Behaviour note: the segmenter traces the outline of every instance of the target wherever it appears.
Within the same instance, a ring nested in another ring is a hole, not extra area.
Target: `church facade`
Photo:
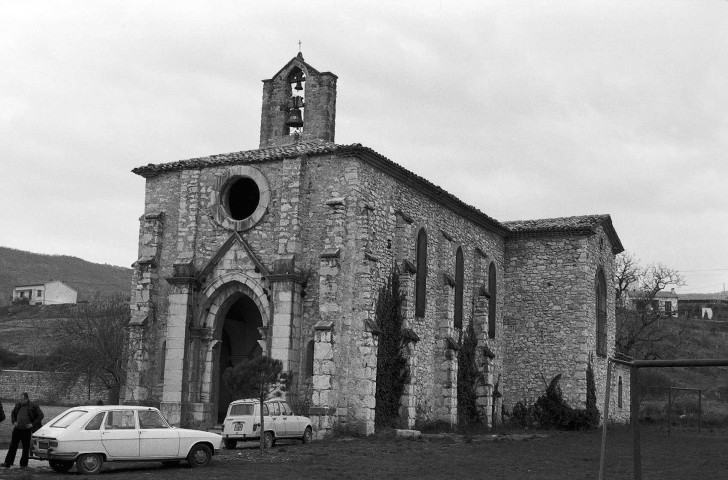
[[[133,171],[146,179],[145,211],[140,220],[139,257],[135,264],[131,303],[130,344],[124,402],[158,404],[172,424],[209,426],[221,421],[231,397],[220,381],[226,368],[262,354],[282,361],[290,380],[285,395],[297,413],[311,415],[320,435],[337,424],[369,434],[374,431],[378,336],[380,332],[374,316],[378,292],[396,266],[400,273],[410,375],[401,403],[401,417],[406,425],[438,421],[457,423],[457,358],[464,331],[471,323],[477,337],[476,362],[483,377],[477,386],[478,408],[484,421],[491,422],[518,402],[533,402],[545,389],[544,382],[561,373],[564,395],[573,406],[583,406],[586,396],[586,369],[592,365],[600,411],[606,389],[607,358],[614,355],[615,303],[612,282],[615,255],[624,250],[607,214],[501,223],[366,146],[334,144],[337,76],[311,67],[300,54],[264,83],[259,149],[139,167]],[[611,376],[612,417],[623,420],[629,413],[629,377],[619,369]]]

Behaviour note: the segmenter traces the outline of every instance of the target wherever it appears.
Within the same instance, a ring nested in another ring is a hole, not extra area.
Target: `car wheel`
[[[58,473],[65,473],[69,471],[73,467],[74,461],[50,460],[49,463],[52,470]]]
[[[101,469],[102,464],[103,460],[102,456],[98,454],[83,454],[77,458],[76,463],[76,467],[78,472],[82,474],[97,474]]]
[[[225,439],[224,441],[224,445],[226,449],[230,450],[235,449],[237,444],[237,440],[231,439]]]
[[[179,465],[181,461],[177,460],[170,460],[168,461],[162,461],[163,466],[169,468],[175,467]]]
[[[312,440],[312,431],[311,427],[307,427],[305,430],[303,435],[301,439],[304,444],[309,444]]]
[[[265,432],[264,437],[264,445],[266,449],[271,448],[275,446],[275,438],[272,432]]]
[[[209,447],[203,444],[197,444],[192,447],[187,457],[188,462],[191,467],[195,467],[206,466],[210,461],[212,457],[212,453]]]

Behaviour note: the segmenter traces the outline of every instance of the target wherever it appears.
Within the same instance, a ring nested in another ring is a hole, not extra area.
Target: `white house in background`
[[[13,301],[25,298],[27,298],[31,305],[75,304],[77,301],[77,291],[71,287],[60,281],[56,280],[45,283],[24,285],[15,286],[13,290]]]
[[[628,305],[637,310],[643,310],[658,311],[665,316],[678,317],[678,295],[673,287],[670,291],[658,291],[651,300],[647,300],[645,292],[638,290],[629,290],[626,294]]]

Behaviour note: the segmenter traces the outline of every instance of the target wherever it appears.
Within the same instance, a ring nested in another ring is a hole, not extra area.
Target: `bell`
[[[295,128],[302,127],[303,123],[302,114],[299,108],[294,108],[290,110],[288,118],[285,123],[286,126]]]
[[[298,77],[297,82],[294,88],[295,90],[299,91],[303,90],[303,86],[302,88],[300,77],[299,79]]]

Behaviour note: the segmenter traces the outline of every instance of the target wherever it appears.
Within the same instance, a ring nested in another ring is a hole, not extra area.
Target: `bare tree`
[[[616,290],[617,307],[623,307],[630,287],[633,288],[637,285],[643,273],[643,269],[634,255],[629,252],[624,252],[615,258],[615,264],[614,283]]]
[[[614,283],[616,290],[617,307],[616,312],[616,347],[619,352],[639,358],[654,359],[674,357],[679,350],[685,323],[666,315],[658,308],[653,308],[653,302],[659,292],[670,286],[678,287],[685,285],[683,277],[678,271],[659,263],[643,266],[631,253],[624,253],[616,258]]]
[[[56,334],[59,345],[54,356],[58,362],[57,368],[68,373],[77,378],[86,374],[89,382],[97,381],[109,389],[109,401],[113,404],[118,403],[120,390],[125,378],[125,363],[127,344],[127,334],[126,330],[130,317],[129,302],[118,295],[107,299],[98,300],[86,305],[79,305],[75,314],[59,325]]]

